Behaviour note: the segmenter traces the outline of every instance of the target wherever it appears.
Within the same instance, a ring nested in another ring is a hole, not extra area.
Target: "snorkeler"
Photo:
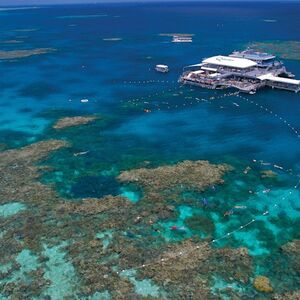
[[[224,216],[230,216],[234,214],[234,210],[232,209],[229,210],[224,213]]]
[[[173,231],[180,232],[186,232],[186,228],[183,226],[178,226],[174,225],[169,228]]]
[[[207,199],[205,198],[203,198],[202,201],[203,206],[205,207],[209,206],[207,205],[209,204]]]

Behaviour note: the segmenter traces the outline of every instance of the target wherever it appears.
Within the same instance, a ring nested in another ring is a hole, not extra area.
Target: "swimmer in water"
[[[183,226],[178,226],[174,225],[169,228],[173,231],[182,232],[186,232],[186,228]]]
[[[205,198],[203,198],[202,201],[203,206],[208,206],[208,204],[209,204],[207,199]]]
[[[234,213],[233,209],[230,210],[225,212],[224,215],[225,216],[229,216],[234,214]]]

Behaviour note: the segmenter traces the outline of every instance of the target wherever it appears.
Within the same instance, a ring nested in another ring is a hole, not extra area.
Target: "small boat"
[[[73,154],[76,158],[76,156],[84,155],[90,152],[88,151],[84,151],[82,152],[75,153]]]
[[[192,37],[188,36],[182,36],[174,35],[172,41],[174,43],[191,43],[192,41]]]
[[[81,99],[80,102],[82,103],[86,103],[90,100],[86,99]]]
[[[276,168],[283,170],[284,168],[278,165],[274,164],[273,166]]]
[[[235,208],[233,209],[245,209],[248,207],[246,206],[241,205],[237,205],[233,207]]]
[[[155,66],[155,70],[158,72],[165,73],[169,72],[169,67],[167,65],[159,64]]]

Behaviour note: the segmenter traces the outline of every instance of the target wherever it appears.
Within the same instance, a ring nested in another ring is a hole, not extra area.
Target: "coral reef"
[[[212,235],[215,229],[215,227],[214,223],[211,219],[204,216],[198,215],[197,216],[193,216],[186,219],[185,218],[185,223],[192,231],[199,232],[203,232],[207,234]]]
[[[300,291],[296,291],[292,292],[288,292],[283,294],[275,294],[272,296],[272,300],[300,300]]]
[[[57,193],[53,186],[40,183],[41,172],[51,171],[50,166],[37,164],[53,151],[65,148],[66,153],[73,153],[70,145],[64,140],[50,140],[40,142],[18,149],[7,150],[0,153],[0,168],[4,175],[0,179],[0,198],[3,203],[16,201],[25,204],[25,209],[0,220],[0,225],[6,230],[0,238],[0,262],[4,265],[16,261],[4,272],[0,272],[0,276],[4,279],[0,287],[4,291],[4,295],[11,295],[15,297],[41,297],[44,290],[52,284],[44,273],[47,267],[47,258],[44,254],[44,246],[53,247],[65,242],[61,250],[67,261],[71,264],[80,280],[73,292],[73,296],[88,297],[97,292],[109,291],[112,299],[141,299],[146,298],[138,294],[133,283],[123,275],[122,270],[136,270],[136,280],[150,280],[171,299],[211,299],[210,284],[215,274],[229,282],[237,281],[241,284],[247,284],[253,273],[252,261],[246,248],[233,249],[229,248],[215,249],[208,244],[208,240],[197,238],[184,240],[174,243],[167,243],[159,231],[159,221],[178,217],[177,203],[182,199],[182,191],[189,190],[200,192],[212,185],[223,183],[222,175],[231,168],[226,165],[213,165],[205,161],[185,161],[174,165],[155,168],[141,169],[122,172],[119,178],[121,182],[139,183],[144,190],[140,200],[134,204],[124,197],[107,195],[101,198],[65,199]],[[21,280],[9,281],[20,268],[16,260],[19,253],[28,248],[38,258],[39,264],[38,269],[26,277],[28,281]],[[193,230],[201,230],[211,235],[215,226],[208,217],[195,215],[186,219],[186,224]],[[104,237],[103,232],[109,232],[109,243]],[[40,282],[36,280],[37,276],[41,277]],[[30,287],[26,282],[33,282]]]
[[[4,40],[6,41],[1,41],[2,44],[14,44],[23,43],[23,41],[19,40]]]
[[[65,117],[58,120],[53,126],[54,129],[62,129],[75,126],[84,125],[89,123],[95,120],[98,117],[92,116],[77,116],[73,117]]]
[[[112,212],[117,211],[119,212],[125,209],[127,209],[132,205],[130,201],[123,197],[114,197],[109,195],[100,199],[90,198],[82,199],[79,203],[65,202],[61,204],[56,208],[59,213],[70,213],[86,215],[90,215],[97,214],[108,211]]]
[[[262,178],[273,178],[277,177],[277,173],[271,170],[264,170],[260,172]]]
[[[208,260],[212,252],[212,251],[206,242],[200,243],[196,243],[191,240],[187,240],[180,243],[167,246],[165,251],[156,259],[157,263],[146,267],[139,270],[139,274],[141,278],[151,278],[156,283],[164,288],[172,298],[172,295],[176,299],[188,299],[187,294],[193,299],[209,299],[209,285],[207,279],[197,277],[198,276],[204,262]]]
[[[1,173],[5,175],[0,177],[0,202],[3,203],[7,199],[21,201],[39,202],[41,198],[45,198],[56,199],[57,197],[50,187],[42,185],[40,182],[36,181],[39,175],[39,170],[43,169],[33,164],[47,156],[51,152],[67,146],[69,145],[66,141],[58,140],[47,140],[49,141],[44,141],[15,150],[8,150],[0,153],[0,163]]]
[[[7,51],[3,50],[0,51],[0,59],[4,60],[7,59],[13,59],[29,57],[29,56],[45,54],[54,52],[57,49],[49,48],[36,48],[38,49],[24,50],[11,50]]]
[[[292,241],[287,243],[280,248],[285,252],[285,253],[293,255],[293,254],[296,255],[300,255],[300,240],[294,240]]]
[[[269,278],[265,276],[258,276],[254,278],[253,285],[254,287],[257,291],[265,293],[269,293],[273,291],[273,289],[270,282]]]
[[[157,168],[151,169],[144,168],[127,171],[123,171],[117,178],[122,182],[131,182],[142,186],[146,191],[157,192],[164,190],[170,190],[179,191],[184,189],[187,190],[194,190],[200,192],[211,185],[223,183],[222,176],[231,168],[227,165],[215,165],[211,164],[207,161],[184,161],[172,166],[161,166]]]
[[[60,88],[48,82],[44,81],[37,81],[29,84],[21,88],[18,92],[20,96],[25,97],[34,98],[38,100],[45,99],[51,95],[57,94],[61,91]]]
[[[234,280],[242,284],[248,284],[252,275],[253,269],[252,263],[252,259],[249,254],[247,248],[242,247],[237,249],[227,248],[221,248],[214,251],[211,260],[208,262],[205,270],[208,272],[212,272],[220,276],[227,281],[230,282]]]
[[[255,42],[250,44],[249,47],[259,51],[264,51],[276,54],[283,58],[288,59],[299,60],[300,58],[300,42],[298,41],[267,41],[265,42]]]

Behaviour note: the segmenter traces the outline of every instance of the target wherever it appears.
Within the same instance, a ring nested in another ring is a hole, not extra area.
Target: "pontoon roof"
[[[243,51],[236,51],[228,56],[240,58],[244,58],[256,61],[263,61],[267,60],[274,59],[276,56],[272,54],[261,52],[256,51],[252,50],[247,50]]]
[[[298,80],[287,78],[280,77],[274,76],[270,73],[257,77],[261,80],[269,80],[277,82],[285,83],[289,84],[300,85],[300,80]]]
[[[191,67],[199,67],[203,65],[202,63],[196,63],[198,64],[194,64],[186,66],[186,68]]]
[[[217,55],[219,56],[214,56],[203,60],[203,63],[229,67],[235,68],[244,69],[258,65],[257,64],[257,63],[248,59],[225,56]]]

